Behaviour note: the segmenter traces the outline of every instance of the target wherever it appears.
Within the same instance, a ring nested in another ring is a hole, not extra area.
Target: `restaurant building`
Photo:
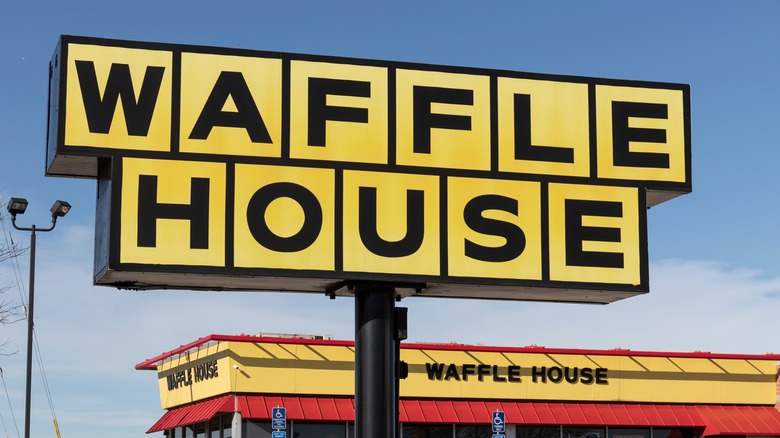
[[[717,354],[708,352],[653,352],[619,349],[607,350],[561,349],[536,346],[505,347],[446,344],[403,343],[399,357],[408,365],[408,377],[400,381],[399,414],[403,438],[492,438],[492,411],[504,411],[506,438],[666,438],[780,436],[780,412],[775,408],[778,355]],[[138,364],[136,369],[157,371],[163,414],[147,433],[161,432],[168,438],[249,438],[272,437],[272,408],[286,408],[285,436],[292,438],[349,438],[354,436],[354,342],[315,336],[273,335],[210,335]]]

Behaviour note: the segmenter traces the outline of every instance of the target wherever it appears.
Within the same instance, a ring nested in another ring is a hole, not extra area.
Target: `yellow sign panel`
[[[562,281],[580,281],[586,277],[594,282],[612,282],[637,285],[641,283],[640,271],[641,261],[639,255],[632,249],[641,246],[640,220],[644,218],[640,213],[640,198],[637,188],[620,187],[549,184],[550,230],[550,279]]]
[[[590,175],[590,141],[588,84],[500,77],[498,81],[499,167],[500,171],[529,174],[586,177]]]
[[[281,144],[282,122],[281,102],[282,62],[278,59],[219,56],[195,53],[184,53],[181,58],[181,89],[187,92],[181,93],[179,143],[180,152],[190,153],[277,157],[281,157]]]
[[[327,169],[321,169],[252,165],[236,165],[235,213],[234,218],[234,262],[236,267],[247,268],[278,268],[335,270],[333,256],[335,249],[334,235],[335,231],[334,214],[335,210],[334,171]]]
[[[171,139],[172,89],[172,55],[170,51],[140,49],[91,45],[69,45],[66,67],[64,71],[71,80],[67,82],[64,117],[64,143],[89,148],[154,151],[163,152],[170,151]]]
[[[685,122],[686,97],[683,90],[662,90],[646,88],[599,85],[596,89],[596,101],[598,177],[627,180],[642,180],[683,183],[690,177],[689,164],[685,148],[687,144],[685,137],[688,132]]]
[[[451,73],[398,69],[396,90],[397,126],[397,164],[425,167],[470,170],[490,170],[490,80],[489,76],[468,75]]]
[[[174,265],[179,264],[202,266],[225,266],[225,239],[220,230],[225,230],[225,165],[221,163],[193,162],[123,158],[122,163],[122,191],[120,243],[120,259],[125,263]]]
[[[451,275],[470,277],[513,278],[528,280],[542,280],[542,241],[541,186],[538,182],[489,180],[465,178],[450,178],[447,185],[448,204],[448,269]]]
[[[109,197],[99,203],[98,239],[96,283],[132,287],[262,289],[319,292],[336,289],[344,281],[383,281],[408,286],[417,293],[441,296],[566,301],[609,302],[647,291],[646,209],[648,200],[666,199],[691,191],[689,93],[687,85],[624,81],[200,47],[63,37],[53,62],[47,173],[98,178]],[[109,220],[112,210],[121,212],[120,220]]]
[[[292,61],[290,76],[290,158],[382,164],[387,162],[388,146],[388,73],[386,68],[318,62]]]
[[[752,404],[772,405],[775,400],[775,357],[720,357],[704,353],[675,355],[626,353],[618,354],[609,351],[567,352],[558,349],[545,352],[511,349],[428,346],[410,343],[401,349],[401,359],[409,365],[409,377],[400,381],[400,396],[412,398],[499,400],[547,400],[585,402]],[[248,394],[290,394],[332,396],[354,396],[354,349],[349,345],[333,345],[313,343],[278,343],[268,340],[255,342],[224,341],[167,359],[157,366],[163,409],[232,392]]]
[[[439,211],[439,180],[434,176],[368,172],[344,172],[344,209],[343,219],[344,247],[351,249],[344,252],[344,272],[366,272],[388,274],[413,274],[438,276],[440,268]]]

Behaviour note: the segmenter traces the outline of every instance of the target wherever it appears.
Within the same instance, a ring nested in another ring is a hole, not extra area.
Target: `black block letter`
[[[158,203],[157,198],[158,176],[140,175],[139,180],[138,209],[138,229],[137,246],[142,247],[155,247],[157,243],[157,219],[177,219],[190,221],[190,249],[208,249],[209,213],[209,178],[191,178],[190,204],[166,204]]]
[[[321,78],[309,78],[308,105],[309,109],[308,122],[308,146],[326,146],[326,124],[328,120],[349,122],[368,123],[368,109],[351,107],[331,106],[327,104],[327,95],[338,95],[360,97],[371,97],[370,82]]]
[[[190,134],[189,139],[207,139],[214,126],[245,128],[252,142],[257,143],[272,143],[272,140],[244,78],[240,72],[222,71]],[[232,98],[237,111],[233,112],[223,111],[224,106],[228,98]]]
[[[474,259],[490,262],[503,262],[515,259],[524,251],[526,243],[525,235],[522,229],[511,223],[485,217],[483,213],[488,210],[497,210],[507,212],[518,216],[518,200],[498,195],[482,195],[473,199],[466,204],[463,215],[466,224],[473,230],[483,234],[503,237],[506,241],[504,245],[497,247],[487,247],[477,244],[466,239],[465,244],[465,255]]]
[[[247,209],[247,219],[251,233],[257,242],[268,249],[278,252],[298,252],[308,247],[315,242],[321,230],[323,219],[322,209],[315,195],[306,188],[297,184],[285,182],[280,182],[265,186],[256,191],[250,200]],[[300,230],[294,235],[287,237],[281,237],[275,234],[269,229],[265,219],[266,210],[274,200],[287,197],[293,200],[299,204],[304,213],[304,223]]]
[[[147,66],[137,102],[128,64],[112,64],[109,73],[104,92],[101,99],[94,63],[90,61],[82,61],[76,60],[75,64],[89,128],[89,132],[105,134],[109,132],[118,101],[121,98],[128,134],[135,136],[146,136],[148,132],[161,85],[164,72],[164,67]]]
[[[377,189],[370,187],[359,187],[359,234],[366,248],[375,254],[386,257],[403,257],[415,253],[422,245],[424,234],[424,192],[419,190],[407,190],[407,197],[406,220],[407,234],[400,241],[386,241],[379,236],[377,229]]]
[[[436,128],[456,130],[471,130],[471,117],[462,115],[432,113],[431,103],[440,103],[462,105],[474,105],[474,95],[473,90],[418,86],[414,86],[413,91],[413,152],[431,154],[431,129]]]
[[[613,268],[624,268],[624,257],[622,253],[584,251],[582,247],[583,241],[621,242],[621,230],[617,228],[611,228],[584,226],[582,219],[585,216],[622,217],[622,203],[602,201],[568,199],[565,203],[566,262],[567,266],[579,266]]]
[[[570,163],[574,163],[574,150],[570,148],[550,146],[532,145],[531,140],[531,96],[522,94],[514,94],[515,159],[519,159],[549,162]]]
[[[671,166],[668,154],[645,152],[633,152],[628,149],[631,142],[665,143],[667,138],[666,131],[662,129],[642,128],[630,127],[629,118],[645,118],[668,119],[668,107],[664,104],[628,102],[614,101],[612,105],[613,147],[614,164],[620,166],[667,169]]]

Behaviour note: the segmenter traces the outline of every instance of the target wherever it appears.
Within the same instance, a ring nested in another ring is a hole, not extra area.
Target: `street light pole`
[[[8,210],[12,216],[12,224],[15,229],[22,231],[31,231],[30,250],[29,289],[27,316],[27,345],[26,378],[25,421],[25,427],[24,438],[30,438],[32,365],[33,345],[34,288],[35,274],[36,236],[36,232],[47,232],[53,230],[56,225],[57,217],[62,217],[70,210],[71,206],[66,202],[57,200],[51,208],[52,218],[51,226],[47,228],[37,228],[34,224],[30,227],[21,227],[16,224],[16,214],[23,214],[27,207],[28,203],[25,198],[11,198],[8,204]]]
[[[36,232],[36,226],[33,224],[29,231],[31,231],[30,246],[29,288],[28,306],[27,313],[27,346],[26,369],[25,429],[24,438],[30,438],[31,389],[32,360],[33,344],[33,336],[34,294],[35,264]],[[15,222],[14,227],[16,228]]]

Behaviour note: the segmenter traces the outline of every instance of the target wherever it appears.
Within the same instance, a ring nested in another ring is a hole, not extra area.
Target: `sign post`
[[[492,414],[492,430],[494,434],[492,438],[503,438],[506,428],[505,426],[506,420],[505,412],[496,410]]]
[[[397,360],[394,338],[395,302],[395,288],[384,285],[367,285],[355,287],[355,428],[357,437],[377,438],[382,437],[396,437],[398,401],[396,390],[396,369],[395,364]]]
[[[271,421],[274,431],[272,434],[272,438],[286,438],[286,431],[283,430],[286,429],[286,422],[287,418],[286,413],[286,408],[282,407],[273,407],[272,410],[272,417]]]

